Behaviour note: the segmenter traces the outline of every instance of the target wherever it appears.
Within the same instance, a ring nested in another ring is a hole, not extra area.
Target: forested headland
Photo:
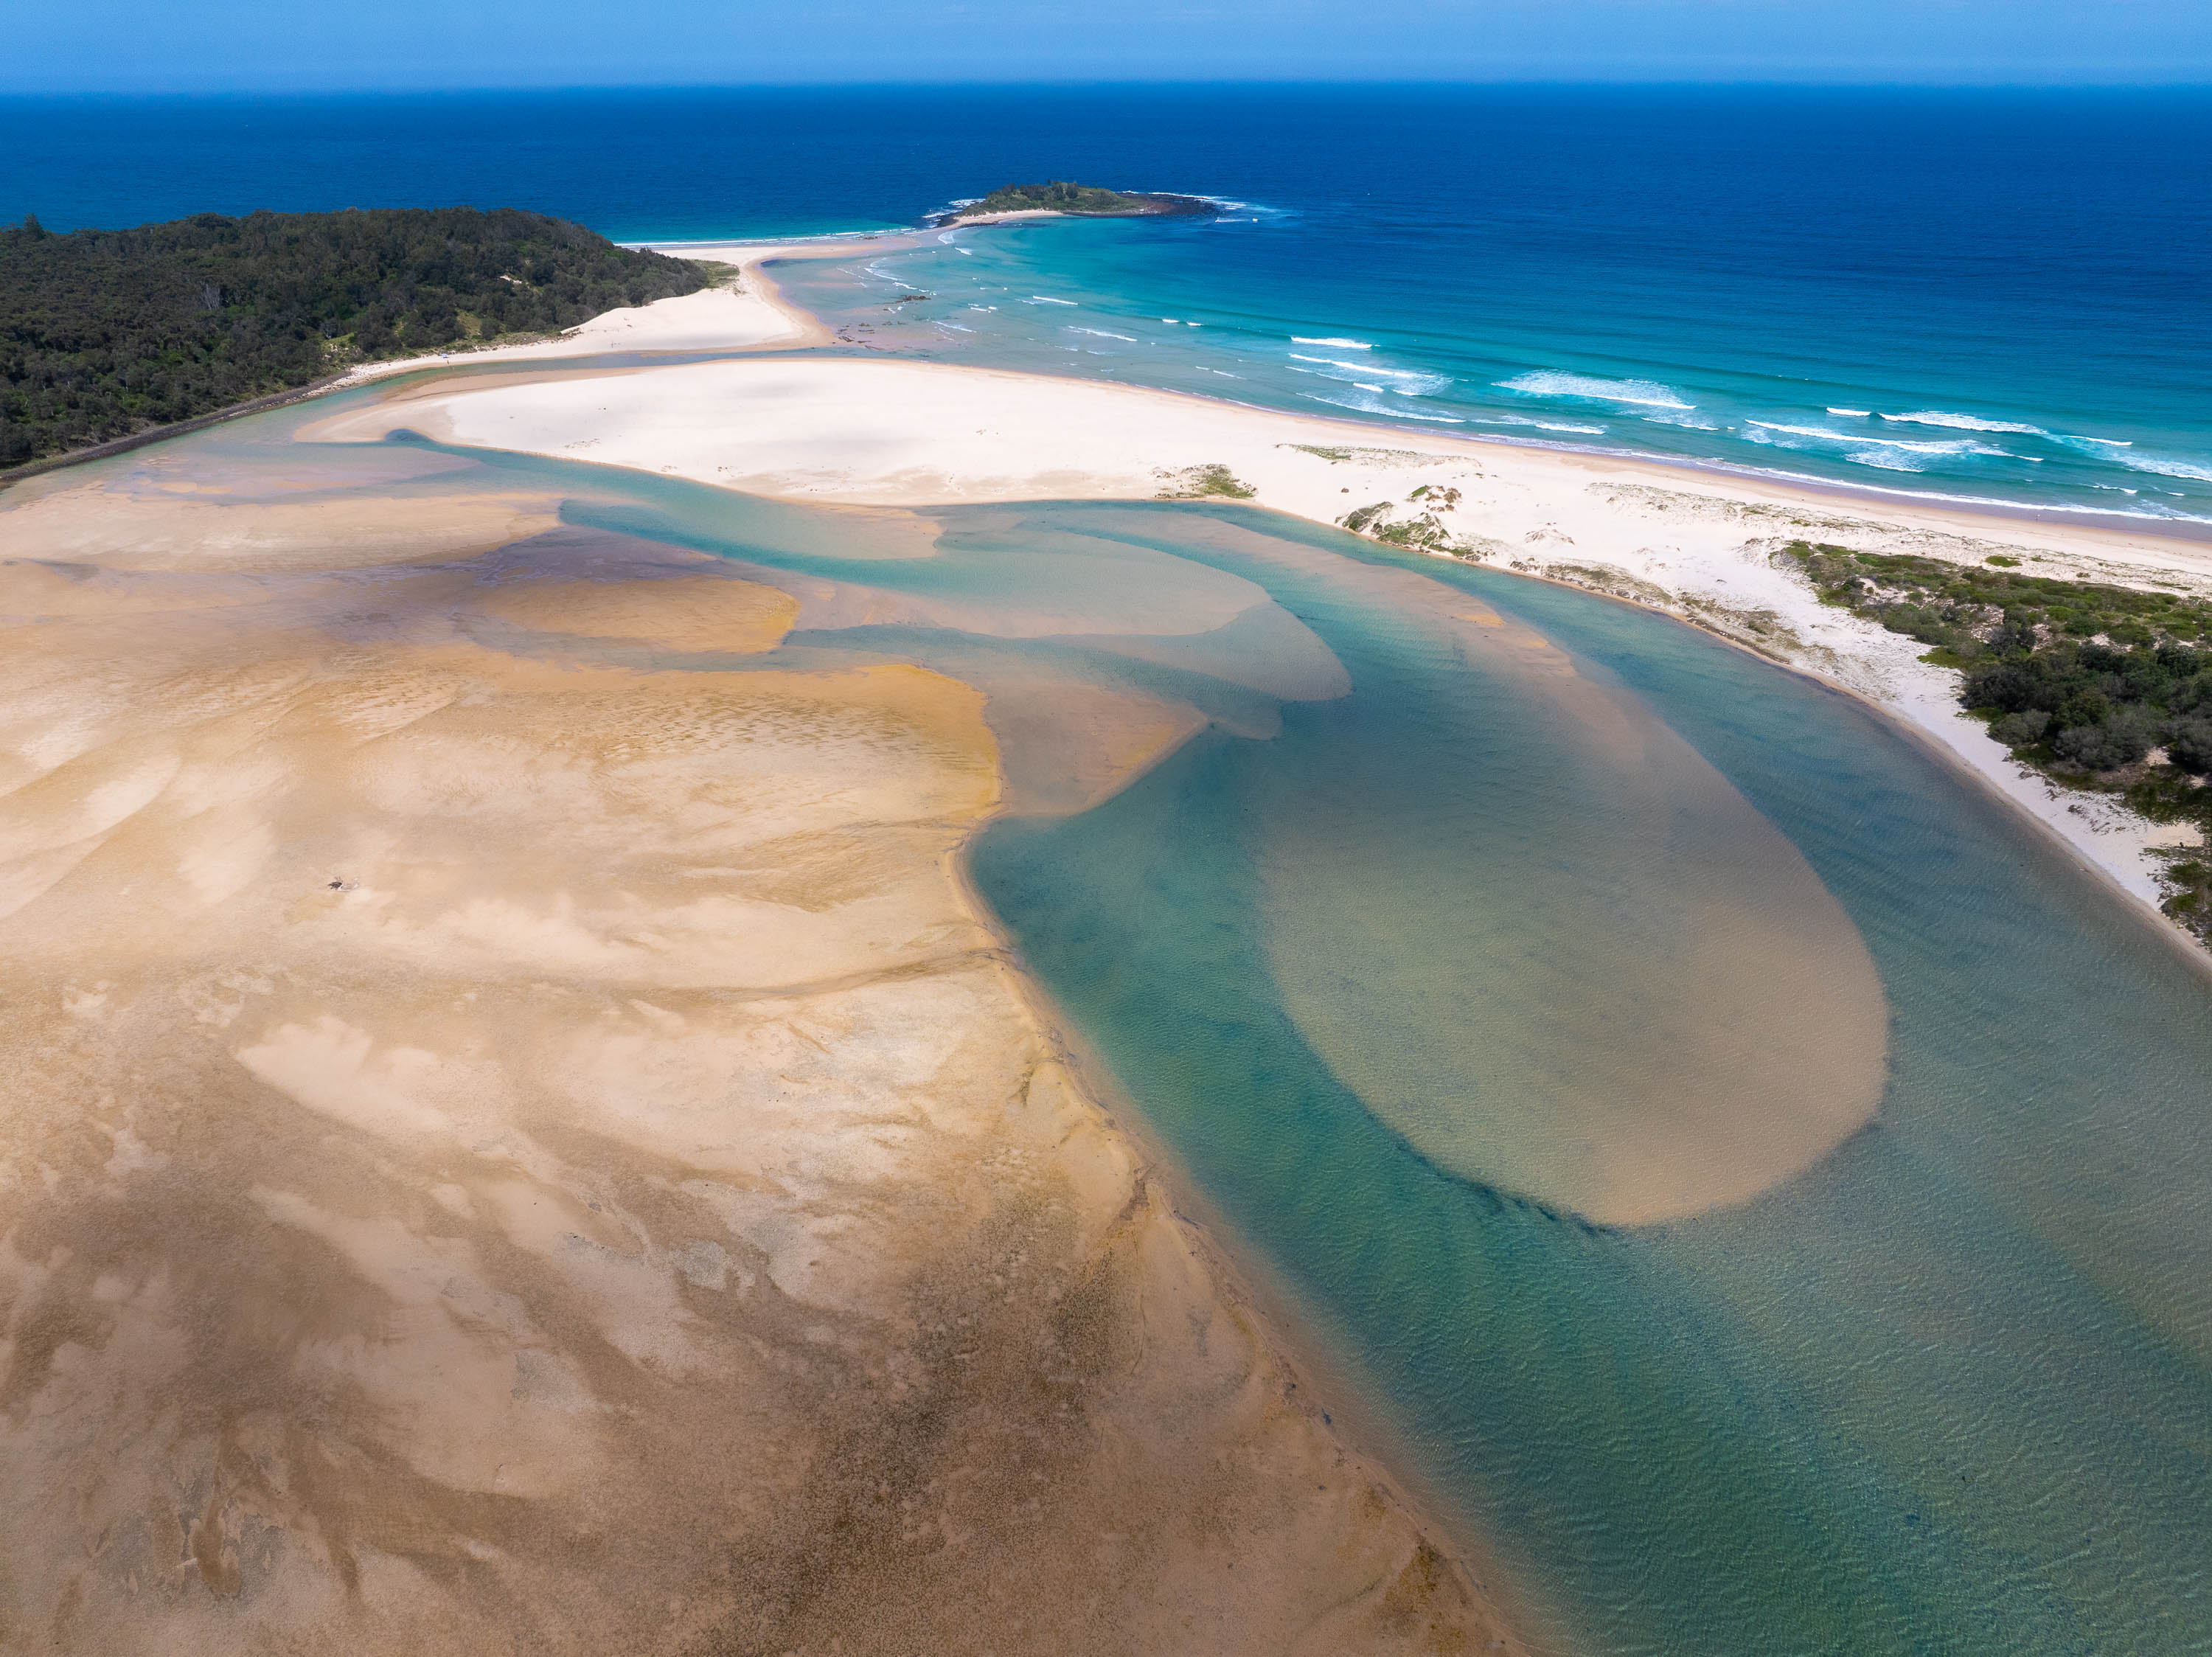
[[[350,363],[568,328],[606,310],[698,290],[710,279],[696,264],[620,247],[580,225],[537,213],[457,208],[196,216],[124,230],[47,233],[33,217],[0,229],[0,469],[212,412],[234,404],[300,387]]]

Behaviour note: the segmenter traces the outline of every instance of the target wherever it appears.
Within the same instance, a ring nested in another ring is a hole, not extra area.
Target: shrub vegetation
[[[1157,213],[1162,210],[1163,198],[1129,193],[1063,181],[1039,184],[1001,186],[982,199],[961,208],[950,216],[954,219],[1011,212],[1042,211],[1083,215],[1126,215]]]
[[[1804,568],[1821,597],[1930,646],[1927,659],[1964,669],[1960,698],[2017,757],[2066,784],[2123,793],[2130,804],[2158,821],[2192,820],[2209,836],[2212,830],[2212,601],[2178,594],[2020,574],[2018,560],[1997,555],[1982,568],[1911,556],[1871,554],[1799,540],[1784,550]],[[2184,856],[2170,865],[2168,911],[2203,935],[2212,935],[2212,870],[2201,856]]]

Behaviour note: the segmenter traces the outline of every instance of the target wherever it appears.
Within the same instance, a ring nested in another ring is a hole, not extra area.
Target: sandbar
[[[980,691],[919,667],[763,667],[800,606],[714,558],[560,523],[556,500],[499,489],[223,492],[239,462],[188,443],[49,478],[0,502],[1,1042],[12,1076],[0,1144],[0,1468],[9,1640],[65,1651],[629,1652],[1387,1653],[1519,1648],[1493,1598],[1311,1403],[1256,1313],[1078,1078],[957,875],[957,852],[1009,787]],[[1091,706],[1066,806],[1104,792],[1188,732],[1168,710]],[[896,514],[851,519],[906,557]]]

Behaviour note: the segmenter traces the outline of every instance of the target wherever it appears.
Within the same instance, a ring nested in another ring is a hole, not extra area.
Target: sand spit
[[[2102,797],[2062,792],[2014,761],[1954,704],[1954,673],[1919,661],[1920,645],[1821,604],[1777,549],[1795,538],[1978,563],[1995,552],[2020,558],[2040,573],[2212,592],[2212,545],[2138,531],[1981,514],[1916,502],[1861,498],[1650,462],[1313,419],[1162,392],[1031,375],[901,361],[783,357],[664,368],[615,382],[554,384],[515,390],[430,387],[403,405],[355,411],[308,427],[306,436],[359,441],[404,424],[454,442],[592,459],[797,500],[893,503],[1177,495],[1218,487],[1218,466],[1255,503],[1328,523],[1374,507],[1368,527],[1413,527],[1443,553],[1570,582],[1682,616],[1888,707],[2047,826],[2153,913],[2159,892],[2151,849],[2188,833],[2149,825]]]
[[[501,496],[151,506],[112,476],[0,503],[0,1047],[12,1079],[0,1142],[1,1648],[66,1652],[1455,1652],[1504,1640],[1468,1580],[1291,1396],[1290,1376],[1067,1070],[954,878],[955,848],[1003,791],[979,691],[914,667],[798,673],[747,667],[792,619],[791,600],[673,548],[550,526],[550,504]],[[1121,757],[1134,765],[1172,736],[1136,720]]]
[[[428,369],[619,354],[693,354],[714,351],[787,350],[830,344],[830,335],[810,314],[782,301],[771,284],[750,272],[765,257],[803,257],[810,249],[721,246],[702,251],[675,250],[679,256],[734,267],[726,281],[698,292],[605,313],[553,339],[361,364],[340,383],[356,384]]]

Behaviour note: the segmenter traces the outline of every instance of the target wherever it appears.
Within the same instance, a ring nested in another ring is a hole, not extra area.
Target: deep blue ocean
[[[354,97],[0,101],[0,219],[34,211],[49,228],[127,225],[198,211],[466,203],[525,206],[575,218],[620,241],[665,242],[892,228],[1002,182],[1050,176],[1209,195],[1233,205],[1209,220],[1060,223],[975,233],[889,262],[793,272],[799,297],[863,314],[907,291],[927,292],[884,344],[936,356],[1091,374],[1417,429],[1638,451],[1850,484],[2077,511],[2212,520],[2212,92],[1279,85],[624,91]]]

